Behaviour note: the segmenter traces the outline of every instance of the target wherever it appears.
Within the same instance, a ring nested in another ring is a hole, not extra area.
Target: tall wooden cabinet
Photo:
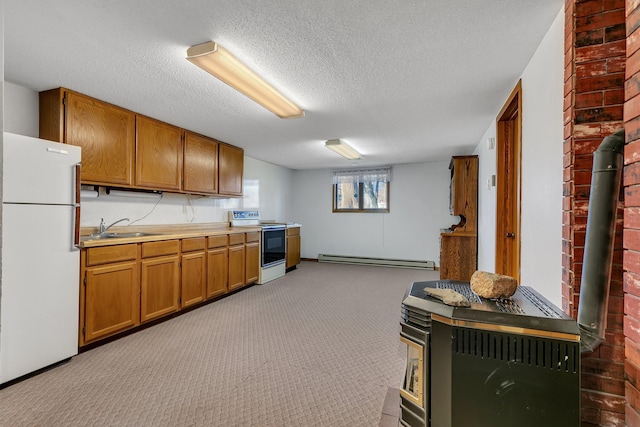
[[[468,281],[477,268],[477,226],[478,172],[478,156],[453,156],[449,168],[451,173],[450,188],[450,204],[449,208],[451,215],[460,216],[460,221],[452,226],[446,231],[441,233],[440,268],[440,279],[447,279]]]

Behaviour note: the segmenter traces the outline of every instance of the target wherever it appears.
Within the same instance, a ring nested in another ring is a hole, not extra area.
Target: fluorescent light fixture
[[[215,42],[211,41],[192,46],[187,51],[187,60],[193,63],[272,112],[281,118],[296,118],[304,116],[304,111],[300,108],[240,61],[231,53]]]
[[[344,142],[338,139],[334,139],[325,141],[325,147],[350,160],[356,160],[362,158],[361,154]]]

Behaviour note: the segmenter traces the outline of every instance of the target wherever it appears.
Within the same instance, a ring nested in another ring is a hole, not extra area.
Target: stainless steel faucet
[[[107,230],[118,223],[122,222],[123,221],[130,221],[130,219],[128,218],[123,218],[118,220],[107,226],[105,226],[104,220],[102,217],[101,220],[99,227],[100,234],[105,234]]]

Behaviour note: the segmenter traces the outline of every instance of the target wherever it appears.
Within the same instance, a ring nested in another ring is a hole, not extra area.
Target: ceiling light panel
[[[357,160],[362,158],[361,154],[346,143],[338,139],[334,139],[325,141],[325,147],[333,151],[347,159],[352,160]]]
[[[187,60],[193,63],[272,112],[282,118],[298,118],[304,116],[304,111],[248,67],[241,62],[227,50],[215,42],[211,41],[192,46],[187,51]]]

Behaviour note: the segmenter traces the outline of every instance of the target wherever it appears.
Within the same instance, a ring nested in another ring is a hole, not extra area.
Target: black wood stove
[[[401,340],[407,344],[407,368],[401,395],[401,424],[405,426],[470,427],[580,426],[580,332],[576,322],[530,287],[520,286],[511,299],[491,300],[480,298],[470,288],[469,283],[447,280],[413,283],[402,303]],[[448,306],[426,294],[424,288],[452,289],[466,296],[472,304],[469,308]]]

